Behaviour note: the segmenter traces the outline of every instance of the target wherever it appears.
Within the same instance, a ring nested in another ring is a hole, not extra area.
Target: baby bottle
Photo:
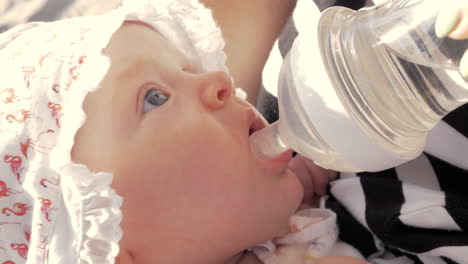
[[[460,71],[460,60],[468,46],[468,42],[439,36],[444,27],[436,17],[449,7],[461,7],[463,3],[456,0],[390,0],[377,6],[356,11],[342,7],[332,7],[324,11],[319,18],[311,21],[310,31],[306,34],[300,33],[283,63],[279,77],[278,90],[279,120],[268,127],[253,134],[250,139],[253,150],[262,158],[272,158],[289,149],[293,149],[323,167],[345,172],[378,171],[398,165],[416,157],[423,151],[428,132],[447,114],[468,101],[468,84]],[[452,23],[456,24],[461,15],[455,12]]]

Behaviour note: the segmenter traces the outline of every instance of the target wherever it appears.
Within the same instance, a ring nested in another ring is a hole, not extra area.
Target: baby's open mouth
[[[266,127],[266,125],[265,121],[260,118],[257,114],[255,114],[255,118],[252,118],[252,120],[250,124],[248,134],[249,136],[253,134],[253,133]]]

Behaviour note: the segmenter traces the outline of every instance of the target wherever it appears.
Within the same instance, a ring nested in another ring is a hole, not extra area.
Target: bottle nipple
[[[250,142],[250,146],[253,153],[258,157],[262,159],[272,159],[289,150],[289,149],[284,143],[281,139],[279,133],[279,123],[277,120],[275,123],[260,130],[253,133],[249,138]]]

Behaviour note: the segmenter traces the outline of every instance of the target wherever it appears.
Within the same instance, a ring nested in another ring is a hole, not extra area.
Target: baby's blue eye
[[[143,112],[147,112],[166,103],[169,98],[169,95],[159,90],[151,89],[147,91],[144,99]]]

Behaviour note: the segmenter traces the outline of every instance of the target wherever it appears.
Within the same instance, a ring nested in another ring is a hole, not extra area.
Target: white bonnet
[[[102,15],[75,18],[48,23],[30,23],[18,26],[0,35],[0,262],[37,264],[42,263],[89,263],[100,264],[113,263],[119,249],[118,243],[122,235],[120,227],[122,198],[115,193],[110,186],[113,176],[109,173],[92,173],[85,166],[72,163],[70,153],[76,133],[85,120],[82,104],[87,93],[96,89],[109,68],[109,59],[101,54],[113,34],[125,20],[140,20],[151,25],[170,41],[193,62],[207,71],[227,71],[225,64],[224,44],[220,30],[212,19],[211,11],[195,0],[128,0],[115,10]]]

